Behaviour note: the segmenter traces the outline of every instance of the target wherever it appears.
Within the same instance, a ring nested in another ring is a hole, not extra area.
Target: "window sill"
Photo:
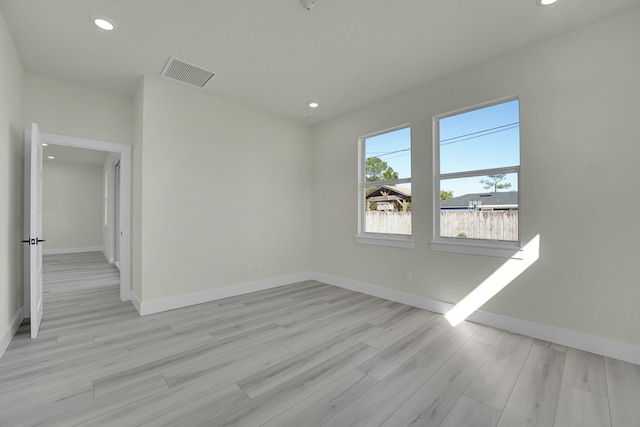
[[[434,241],[429,244],[432,251],[454,253],[488,256],[506,258],[521,259],[522,248],[515,242],[512,244],[506,243],[485,243],[479,242],[477,243],[465,241],[465,242],[459,241],[462,239],[457,239],[454,241]]]
[[[403,248],[410,249],[414,248],[412,236],[375,234],[370,234],[368,235],[360,235],[355,237],[356,243],[361,244],[373,245]]]

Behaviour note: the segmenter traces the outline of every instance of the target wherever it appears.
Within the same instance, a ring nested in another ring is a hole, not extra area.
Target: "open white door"
[[[36,123],[32,124],[31,138],[25,141],[25,192],[24,196],[25,208],[25,238],[22,242],[29,246],[25,253],[25,280],[24,287],[29,289],[29,301],[25,301],[25,305],[29,305],[30,310],[31,338],[33,339],[37,337],[43,314],[42,252],[42,204],[43,160],[43,152],[42,139]]]

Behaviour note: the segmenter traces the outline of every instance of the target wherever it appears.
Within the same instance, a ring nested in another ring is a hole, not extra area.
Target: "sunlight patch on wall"
[[[450,324],[455,327],[492,298],[539,259],[539,255],[540,235],[536,235],[523,247],[521,251],[508,260],[450,310],[444,315]]]

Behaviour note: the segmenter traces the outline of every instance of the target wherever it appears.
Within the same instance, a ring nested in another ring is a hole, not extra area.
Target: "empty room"
[[[637,219],[640,208],[640,0],[418,0],[138,1],[0,0],[0,301],[0,425],[229,426],[640,427],[640,230]],[[79,148],[88,155],[79,163],[60,157]],[[64,200],[73,201],[74,211],[59,208]]]

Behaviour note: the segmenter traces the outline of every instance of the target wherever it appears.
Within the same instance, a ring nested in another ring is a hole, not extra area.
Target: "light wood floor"
[[[640,366],[607,358],[470,323],[452,329],[441,315],[312,281],[140,318],[130,303],[119,301],[118,274],[99,253],[45,257],[45,312],[39,339],[28,339],[28,325],[22,326],[0,363],[0,426],[60,425],[168,426],[371,426],[512,427],[521,426],[640,427]]]

